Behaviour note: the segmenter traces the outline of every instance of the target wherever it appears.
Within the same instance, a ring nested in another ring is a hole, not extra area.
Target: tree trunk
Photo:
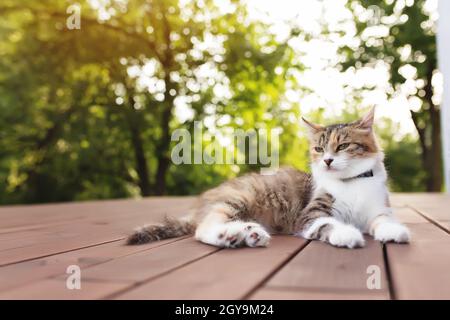
[[[27,179],[26,184],[27,191],[25,195],[25,201],[29,203],[41,203],[55,201],[51,196],[49,199],[49,194],[46,187],[42,187],[43,182],[40,170],[41,166],[45,163],[48,157],[48,152],[51,146],[53,146],[58,139],[61,133],[63,125],[75,111],[75,107],[73,106],[56,117],[53,121],[54,125],[47,130],[43,138],[38,141],[34,149],[35,154],[34,158],[37,159],[32,168],[26,170]]]
[[[162,195],[166,193],[166,177],[170,164],[169,150],[170,148],[170,122],[172,115],[173,101],[173,97],[167,97],[164,105],[164,109],[162,113],[161,121],[162,135],[159,141],[157,153],[157,159],[158,163],[155,181],[155,191],[156,195]],[[167,84],[168,86],[170,79],[166,83],[166,88],[168,88]]]
[[[435,68],[434,64],[430,64],[428,69],[427,78],[427,83],[424,89],[425,93],[424,101],[428,108],[420,111],[427,114],[426,120],[427,124],[425,128],[420,128],[419,117],[419,113],[411,111],[412,118],[416,127],[419,137],[420,144],[422,151],[422,161],[423,167],[426,173],[426,191],[431,192],[440,192],[442,188],[443,178],[443,168],[442,149],[441,132],[440,111],[437,106],[434,105],[432,99],[433,95],[432,80],[433,72]]]
[[[428,153],[428,159],[429,157],[427,168],[429,175],[427,183],[427,191],[434,192],[438,192],[442,191],[443,178],[442,147],[441,136],[441,132],[440,111],[433,107],[430,112],[431,122],[431,136],[430,149]]]
[[[148,168],[147,161],[144,150],[144,144],[140,132],[139,117],[133,107],[134,101],[130,93],[129,104],[128,109],[124,109],[131,137],[131,141],[135,157],[135,168],[137,172],[139,181],[138,180],[138,185],[141,191],[142,196],[151,196],[151,188],[149,176],[149,172]]]
[[[164,195],[166,192],[166,180],[167,172],[170,166],[170,145],[171,139],[170,126],[170,122],[172,118],[172,113],[175,97],[170,91],[177,89],[177,84],[171,81],[170,74],[174,65],[174,58],[170,43],[171,43],[170,36],[171,30],[169,22],[166,15],[166,9],[164,5],[164,1],[159,1],[159,5],[162,15],[162,23],[165,46],[164,55],[161,62],[165,71],[164,83],[165,81],[165,99],[162,104],[161,123],[162,134],[159,141],[157,151],[157,169],[155,179],[155,191],[156,195]]]
[[[134,126],[130,126],[130,130],[132,143],[134,151],[136,164],[136,169],[138,176],[139,180],[138,184],[141,191],[141,196],[151,196],[151,188],[149,180],[149,174],[148,169],[147,162],[144,151],[142,138],[140,134],[139,129]]]
[[[428,146],[426,170],[428,174],[427,185],[427,191],[432,192],[440,192],[442,188],[443,176],[443,171],[441,139],[440,111],[434,104],[432,100],[433,94],[432,79],[434,70],[437,68],[434,62],[430,61],[428,65],[427,78],[427,82],[425,88],[425,99],[428,105],[429,121],[430,125],[428,139]]]
[[[159,156],[161,157],[158,157],[158,165],[156,174],[155,193],[157,195],[162,195],[166,194],[166,179],[167,171],[169,167],[170,163],[170,161],[167,157],[163,156]]]

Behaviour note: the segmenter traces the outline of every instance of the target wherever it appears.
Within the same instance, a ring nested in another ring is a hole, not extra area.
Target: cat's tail
[[[173,238],[191,234],[195,233],[196,225],[190,217],[178,218],[165,217],[163,222],[159,224],[153,224],[144,226],[137,229],[127,238],[126,243],[129,245],[133,245],[142,244],[165,239],[169,238]]]

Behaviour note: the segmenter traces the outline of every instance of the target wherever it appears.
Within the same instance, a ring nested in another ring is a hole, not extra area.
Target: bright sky
[[[380,63],[374,68],[362,68],[357,71],[351,70],[340,72],[333,67],[338,60],[337,49],[343,44],[355,44],[353,19],[351,13],[345,8],[346,0],[245,0],[249,6],[250,18],[267,22],[271,26],[269,31],[277,36],[281,42],[286,38],[290,30],[286,23],[288,21],[294,22],[303,30],[312,35],[312,40],[307,42],[293,39],[288,44],[298,52],[298,58],[306,67],[306,71],[298,76],[300,85],[309,88],[312,93],[306,93],[302,90],[287,90],[286,95],[288,102],[298,102],[304,113],[322,107],[326,109],[325,116],[339,115],[342,110],[353,104],[352,88],[360,88],[365,85],[369,85],[375,89],[363,92],[361,108],[366,109],[370,106],[377,105],[377,117],[387,117],[400,124],[400,129],[396,137],[400,138],[406,133],[416,133],[409,109],[420,109],[421,100],[415,97],[407,97],[415,94],[424,84],[415,78],[415,68],[408,65],[399,71],[407,80],[401,88],[399,95],[389,100],[386,93],[390,89],[387,65]],[[188,87],[195,92],[201,89],[201,83],[208,86],[210,81],[215,82],[214,92],[217,99],[226,99],[228,95],[226,77],[216,70],[213,65],[205,65],[193,71],[200,83],[187,83]],[[153,75],[158,66],[150,60],[142,69],[138,67],[130,67],[128,71],[131,77],[138,77],[138,84],[155,95],[157,99],[164,99],[164,84]],[[192,101],[180,96],[175,101],[175,113],[182,122],[193,117],[193,111],[189,106]],[[209,52],[220,54],[222,52],[221,39],[208,37],[203,44],[199,42],[198,46],[207,46]],[[321,37],[321,25],[326,24],[330,30],[343,30],[345,35],[331,40]],[[378,25],[374,25],[364,31],[376,38],[386,33],[386,28]],[[432,20],[437,20],[437,0],[427,0],[426,6],[428,11],[433,13]],[[229,0],[215,0],[225,13],[232,8]],[[395,5],[399,7],[414,5],[414,0],[398,0]],[[437,75],[432,80],[439,93],[442,86],[442,78]],[[214,106],[204,106],[212,109],[209,121],[208,129],[214,126]],[[407,57],[411,52],[406,49],[401,50]],[[190,55],[197,54],[194,49]],[[439,94],[435,99],[441,99]],[[360,16],[367,13],[363,11]],[[209,79],[214,75],[215,79]]]
[[[285,24],[285,20],[294,20],[302,29],[317,35],[320,33],[320,20],[324,21],[332,29],[343,22],[344,30],[349,34],[345,38],[332,42],[316,39],[307,44],[303,43],[291,43],[303,55],[302,61],[309,69],[302,77],[302,83],[311,88],[313,93],[299,98],[303,112],[322,106],[331,114],[339,114],[342,109],[346,107],[346,97],[348,97],[344,88],[344,84],[350,84],[355,87],[361,86],[364,82],[376,85],[375,89],[363,96],[362,106],[377,105],[377,117],[385,116],[401,124],[401,133],[416,132],[411,119],[409,109],[420,108],[420,99],[407,101],[406,93],[416,89],[414,77],[414,70],[403,70],[412,77],[404,87],[400,96],[389,100],[385,94],[388,80],[388,70],[382,63],[374,69],[364,69],[357,73],[341,73],[333,68],[329,68],[329,63],[336,60],[336,51],[340,41],[352,41],[352,27],[351,14],[345,7],[346,0],[247,0],[252,18],[257,19],[262,19],[269,22],[273,25],[272,30],[282,38],[288,31]],[[428,0],[428,6],[430,10],[436,10],[437,0]],[[407,0],[403,3],[407,5],[414,1]]]

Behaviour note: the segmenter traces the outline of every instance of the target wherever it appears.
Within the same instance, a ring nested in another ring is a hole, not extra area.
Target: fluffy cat
[[[202,242],[219,247],[232,248],[244,246],[255,247],[263,247],[268,245],[272,234],[294,234],[308,239],[325,241],[334,246],[352,248],[365,246],[364,233],[370,234],[377,240],[384,242],[393,241],[399,243],[409,242],[410,236],[409,230],[394,218],[389,203],[389,196],[386,184],[387,176],[383,162],[384,156],[377,142],[373,130],[374,108],[361,119],[352,123],[323,126],[311,123],[303,119],[309,130],[311,165],[312,175],[290,168],[282,168],[270,175],[249,174],[226,182],[200,196],[190,216],[182,219],[166,218],[164,223],[145,226],[137,230],[127,240],[127,244],[137,244],[195,233],[195,238]]]

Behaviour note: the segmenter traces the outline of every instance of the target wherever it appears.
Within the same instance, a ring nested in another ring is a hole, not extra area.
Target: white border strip
[[[450,1],[446,0],[440,0],[438,3],[438,9],[439,15],[437,37],[438,61],[438,65],[444,79],[443,90],[443,98],[441,108],[441,125],[442,143],[444,166],[444,171],[446,192],[450,194]]]

